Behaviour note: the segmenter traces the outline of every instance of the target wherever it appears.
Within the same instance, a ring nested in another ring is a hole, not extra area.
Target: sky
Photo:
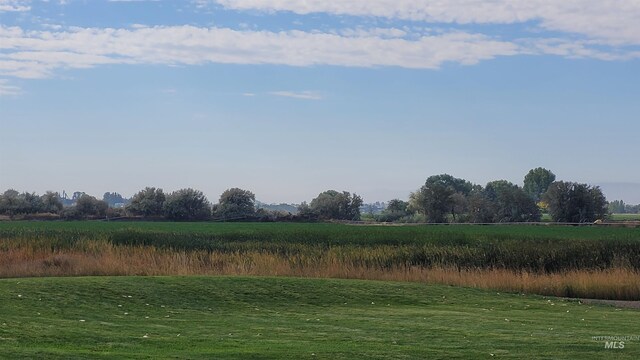
[[[227,188],[238,187],[253,191],[259,201],[270,203],[309,201],[326,189],[355,192],[369,202],[406,198],[432,175],[447,173],[482,185],[501,178],[519,184],[530,169],[541,166],[553,171],[558,179],[601,186],[609,200],[622,199],[628,203],[640,204],[640,2],[636,0],[197,0],[171,1],[127,0],[0,0],[0,188],[41,193],[48,191],[83,191],[95,196],[114,191],[128,197],[147,186],[162,187],[167,193],[187,186],[201,190],[214,202]]]

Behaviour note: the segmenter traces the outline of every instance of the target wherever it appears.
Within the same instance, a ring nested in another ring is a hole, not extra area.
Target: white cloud
[[[6,79],[0,79],[0,96],[14,96],[22,94],[22,89],[16,86],[10,85]]]
[[[298,92],[290,91],[274,91],[269,93],[270,95],[300,99],[309,100],[321,100],[323,97],[316,92],[310,91],[302,91]]]
[[[28,11],[32,8],[29,5],[30,1],[26,0],[0,0],[0,12],[21,12]]]
[[[459,0],[308,0],[208,0],[209,3],[217,3],[229,9],[240,10],[259,10],[269,12],[288,11],[300,14],[323,13],[338,15],[366,16],[434,23],[483,24],[510,24],[537,21],[543,29],[580,34],[612,44],[640,44],[640,1],[636,0]],[[201,5],[207,0],[198,0]]]
[[[44,30],[24,30],[19,27],[0,26],[0,77],[44,78],[53,76],[57,70],[86,68],[112,64],[139,64],[194,65],[212,63],[245,64],[272,64],[294,66],[306,66],[325,65],[355,67],[378,67],[387,66],[420,69],[436,69],[447,63],[468,65],[501,56],[552,54],[568,58],[592,58],[604,60],[626,60],[640,57],[640,52],[635,49],[602,47],[598,40],[573,41],[561,38],[537,38],[506,41],[480,34],[452,30],[433,32],[416,32],[402,28],[343,29],[330,32],[283,31],[278,32],[187,26],[169,26],[114,28],[48,27]]]
[[[485,59],[518,54],[519,46],[514,43],[496,40],[480,34],[456,32],[420,37],[414,40],[380,37],[375,34],[352,34],[345,36],[338,34],[296,31],[280,32],[256,31],[239,31],[226,28],[205,28],[189,26],[155,27],[129,29],[73,28],[57,31],[25,31],[20,28],[0,26],[0,75],[27,78],[50,77],[56,69],[73,68],[86,68],[106,64],[149,64],[188,65],[212,63],[253,64],[276,64],[296,66],[328,65],[362,67],[391,66],[411,68],[435,69],[448,62],[471,65]]]

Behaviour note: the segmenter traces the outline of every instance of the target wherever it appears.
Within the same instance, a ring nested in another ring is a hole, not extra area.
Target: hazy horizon
[[[640,5],[623,2],[569,1],[562,2],[454,1],[447,2],[371,0],[363,1],[198,0],[182,1],[54,1],[0,0],[0,190],[86,192],[98,197],[113,190],[128,197],[148,185],[171,191],[188,187],[200,189],[214,202],[222,191],[235,186],[253,191],[259,201],[270,203],[309,201],[322,191],[332,189],[359,193],[367,203],[406,197],[421,186],[428,176],[445,173],[483,185],[492,180],[505,179],[520,185],[528,170],[541,166],[553,171],[558,179],[601,186],[608,199],[640,204],[640,169],[637,158],[640,129]]]

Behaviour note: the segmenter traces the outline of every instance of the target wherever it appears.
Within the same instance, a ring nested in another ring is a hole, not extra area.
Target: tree
[[[495,215],[495,208],[493,202],[489,198],[483,187],[479,185],[475,185],[473,189],[467,198],[468,206],[469,221],[473,223],[490,223],[494,221]]]
[[[609,212],[613,214],[622,214],[627,212],[627,207],[629,206],[625,204],[624,201],[620,200],[615,200],[611,202],[609,202],[608,207]]]
[[[103,201],[105,201],[109,206],[110,207],[121,207],[129,201],[125,198],[120,194],[116,192],[110,193],[112,192],[105,192],[103,196]]]
[[[163,207],[166,197],[162,189],[153,187],[147,187],[134,195],[130,202],[126,207],[127,211],[134,215],[139,215],[147,217],[150,216],[161,216],[164,214]]]
[[[355,194],[352,195],[348,192],[344,191],[340,193],[334,190],[329,190],[319,194],[318,196],[311,201],[309,208],[314,215],[321,219],[354,220],[360,220],[360,207],[363,202],[361,197]]]
[[[76,202],[75,209],[79,217],[96,216],[105,216],[109,205],[105,202],[87,194],[83,194],[78,198]]]
[[[378,221],[390,222],[399,220],[406,217],[410,215],[408,209],[409,203],[398,199],[394,199],[390,200],[386,207],[378,217]]]
[[[59,195],[56,191],[56,193],[48,191],[43,195],[41,196],[42,206],[42,211],[49,213],[57,214],[61,212],[63,208],[63,204]]]
[[[541,167],[537,167],[539,168],[532,169],[528,172],[524,179],[524,184],[523,189],[529,196],[533,198],[536,203],[540,201],[543,195],[547,190],[551,184],[555,181],[556,177],[554,173],[549,170],[545,169]]]
[[[20,195],[23,199],[22,203],[23,207],[19,212],[26,214],[31,214],[38,213],[42,211],[43,205],[41,197],[34,193],[30,193],[26,192]]]
[[[436,223],[446,222],[448,214],[451,214],[453,221],[456,221],[456,216],[460,214],[458,211],[465,208],[464,201],[460,199],[460,196],[453,196],[459,194],[465,197],[471,192],[473,185],[469,182],[463,179],[457,178],[447,174],[430,176],[420,189],[410,195],[410,200],[411,208],[418,212],[424,214],[429,222]]]
[[[18,213],[20,209],[24,207],[23,203],[24,201],[20,196],[19,192],[12,189],[7,189],[0,197],[0,213],[12,216]]]
[[[163,210],[166,217],[172,220],[184,221],[205,220],[210,218],[211,214],[211,206],[209,202],[201,191],[188,188],[176,191],[168,195],[163,205]]]
[[[256,215],[255,202],[255,195],[250,191],[237,188],[232,188],[223,192],[220,197],[218,205],[216,206],[215,215],[216,217],[220,217],[224,219],[238,219],[247,218]]]
[[[485,188],[485,196],[491,201],[494,214],[494,222],[531,222],[540,221],[541,217],[540,210],[534,200],[526,194],[522,188],[505,180],[496,180],[488,183]]]
[[[543,198],[548,205],[550,215],[554,221],[578,223],[592,222],[599,219],[604,219],[607,213],[607,204],[606,199],[600,188],[596,186],[592,187],[586,184],[571,182],[558,181],[551,184]]]

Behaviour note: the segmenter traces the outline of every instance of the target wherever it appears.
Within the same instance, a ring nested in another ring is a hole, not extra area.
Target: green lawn
[[[627,341],[623,349],[604,349],[604,341],[594,341],[591,336],[640,336],[640,311],[601,306],[588,306],[560,299],[411,283],[281,278],[199,277],[88,277],[81,278],[0,279],[0,359],[51,358],[67,359],[80,358],[148,359],[165,358],[289,358],[293,359],[412,358],[565,358],[596,359],[612,357],[634,359],[640,358],[640,340]]]

